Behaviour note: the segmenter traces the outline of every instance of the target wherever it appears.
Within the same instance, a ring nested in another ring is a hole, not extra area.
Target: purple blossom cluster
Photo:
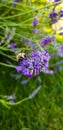
[[[22,38],[22,42],[25,43],[30,43],[32,41],[30,39]]]
[[[36,16],[34,16],[33,26],[36,27],[38,24],[38,20]]]
[[[37,51],[35,52],[31,52],[29,56],[28,58],[27,56],[27,58],[20,61],[20,66],[18,67],[17,65],[16,68],[17,72],[21,72],[22,74],[31,78],[36,75],[40,74],[41,71],[46,72],[44,71],[48,70],[49,65],[49,61],[50,57],[48,51],[42,51],[44,52]]]
[[[52,8],[52,10],[49,14],[50,19],[52,24],[56,22],[58,18],[58,14],[55,10],[55,8]]]
[[[15,43],[10,43],[8,47],[11,49],[15,50],[16,51],[17,50],[16,45]]]
[[[5,36],[5,40],[8,42],[6,43],[10,43],[13,38],[14,38],[15,34],[16,28],[13,27],[10,31],[9,28],[6,28],[5,33],[6,33]]]
[[[41,30],[34,28],[33,32],[35,33],[33,34],[39,34],[41,32],[39,31]]]
[[[50,11],[49,16],[51,21],[51,25],[52,24],[56,22],[57,22],[58,19],[63,17],[63,10],[61,9],[60,11],[56,11],[55,8],[52,8],[51,13]]]
[[[34,29],[33,27],[33,33],[35,34],[39,34],[40,32],[40,30],[35,27],[38,25],[38,21],[37,16],[34,16],[33,25]]]
[[[9,101],[10,104],[14,104],[14,99],[15,101],[16,97],[14,93],[9,96],[8,95],[4,96],[5,100]]]
[[[49,17],[52,19],[57,17],[57,13],[56,13],[54,8],[53,8],[51,13],[50,11]]]
[[[55,37],[53,36],[47,36],[46,38],[40,39],[40,43],[42,47],[44,47],[48,44],[54,41]]]
[[[21,72],[22,74],[31,78],[36,75],[40,74],[41,70],[42,71],[47,74],[50,74],[48,73],[52,74],[54,72],[52,71],[51,71],[47,68],[49,68],[49,61],[50,57],[48,51],[43,50],[41,53],[41,51],[36,51],[37,49],[36,45],[33,44],[30,39],[23,38],[22,41],[22,43],[26,43],[33,49],[31,50],[36,50],[33,52],[31,52],[29,56],[25,59],[19,61],[19,66],[16,66],[16,69],[19,74]],[[15,50],[18,48],[16,48],[16,44],[13,42],[11,42],[15,34],[15,28],[12,28],[11,33],[9,30],[7,34],[6,32],[5,40],[7,41],[8,44],[9,42],[8,46],[9,44],[8,48]],[[54,45],[54,43],[55,37],[53,36],[49,36],[45,37],[43,36],[39,41],[39,46],[43,49],[44,49],[44,47],[50,43],[52,43],[52,41]],[[56,12],[55,8],[53,8],[49,15],[50,18],[52,22],[55,21],[59,20],[58,19],[58,16],[63,17],[63,10],[60,10],[59,15],[58,12]],[[41,33],[39,32],[41,31],[36,28],[38,24],[38,20],[36,15],[34,15],[33,24],[33,30],[34,34]],[[55,44],[54,47],[57,51],[57,54],[61,56],[63,56],[63,46]],[[20,2],[23,0],[14,0],[15,4],[17,3],[15,2]],[[54,2],[58,2],[60,0],[54,0]],[[25,83],[27,82],[25,79]],[[22,83],[23,85],[23,82]]]
[[[44,38],[42,38],[39,40],[39,44],[42,45],[40,46],[44,48],[44,47],[55,40],[55,36],[48,36]],[[30,46],[32,49],[33,50],[35,50],[37,48],[36,44],[33,44],[30,39],[22,38],[22,43],[27,43],[29,47]]]
[[[60,17],[63,17],[63,10],[60,10]]]
[[[54,2],[59,2],[61,0],[54,0]]]

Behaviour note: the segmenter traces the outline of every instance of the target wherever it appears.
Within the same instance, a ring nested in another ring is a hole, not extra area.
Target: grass
[[[53,75],[45,75],[41,73],[42,83],[41,85],[42,87],[40,91],[33,99],[26,101],[19,105],[12,107],[9,109],[5,108],[1,103],[0,106],[0,129],[5,130],[63,130],[63,73],[61,72],[62,73],[58,72],[60,73]],[[37,80],[37,77],[33,78],[34,79],[29,80],[28,84],[24,85],[21,85],[20,83],[23,78],[24,80],[24,78],[21,74],[21,78],[19,80],[15,80],[14,78],[10,76],[10,72],[11,70],[11,74],[13,70],[8,68],[8,69],[4,67],[1,67],[0,78],[0,95],[9,95],[13,93],[15,93],[18,101],[28,96],[39,84]]]

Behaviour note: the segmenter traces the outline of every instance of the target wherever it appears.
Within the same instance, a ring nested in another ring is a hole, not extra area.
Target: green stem
[[[13,104],[11,104],[8,102],[6,102],[6,104],[12,106],[10,105],[14,106],[18,105],[30,99],[29,97],[25,98],[24,99],[17,102]]]
[[[13,68],[17,67],[16,66],[3,63],[4,62],[0,62],[0,65],[2,65],[6,67]]]
[[[1,46],[0,45],[0,50],[7,51],[9,51],[15,53],[15,51],[11,49],[5,48]]]
[[[61,4],[59,3],[63,2],[63,0],[59,2],[46,5],[43,9],[43,7],[35,9],[33,9],[29,11],[22,13],[11,16],[5,17],[1,19],[7,19],[17,17],[23,15],[25,15],[32,12],[42,9],[43,10],[50,7],[54,5]]]
[[[10,109],[10,105],[9,107],[3,99],[0,99],[0,103],[2,103],[6,108]]]
[[[14,61],[15,61],[17,60],[13,58],[12,55],[10,57],[9,55],[4,53],[1,51],[0,50],[0,54]]]

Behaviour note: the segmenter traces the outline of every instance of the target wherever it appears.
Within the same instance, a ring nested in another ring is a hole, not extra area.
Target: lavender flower
[[[49,36],[43,39],[40,39],[40,44],[42,44],[42,47],[46,47],[45,46],[53,41],[54,41],[55,37],[53,36]]]
[[[16,45],[15,43],[10,43],[9,46],[9,48],[15,50],[16,51],[17,50]]]
[[[54,71],[52,70],[45,70],[44,73],[47,74],[54,74]]]
[[[33,49],[31,50],[35,50],[37,48],[33,43],[29,42],[28,45],[29,46]]]
[[[30,43],[31,42],[30,39],[22,38],[22,42],[25,43]]]
[[[29,95],[30,100],[31,99],[34,98],[41,88],[41,84],[37,89],[34,90],[32,94]]]
[[[58,66],[58,71],[61,71],[62,70],[62,66]]]
[[[9,96],[8,100],[11,100],[9,102],[10,104],[14,104],[14,99],[16,98],[15,95],[16,94],[11,94],[13,95]]]
[[[35,28],[34,28],[33,32],[35,33],[33,34],[39,34],[40,32],[40,30],[39,30]]]
[[[11,105],[14,104],[14,100],[10,100],[9,102]]]
[[[7,100],[14,100],[16,98],[14,92],[12,95],[8,96],[7,95],[3,97]]]
[[[24,85],[28,83],[28,80],[23,80],[22,79],[21,84]]]
[[[5,38],[8,43],[10,40],[11,34],[10,33],[5,37],[7,38]]]
[[[38,23],[38,20],[36,16],[34,16],[33,26],[36,27]]]
[[[11,32],[8,32],[8,28],[7,30],[6,28],[7,34],[5,37],[6,40],[9,44],[10,42],[13,38],[14,37],[16,28],[12,28]]]
[[[31,52],[29,56],[28,55],[27,59],[24,59],[20,61],[20,67],[16,67],[17,72],[19,73],[20,72],[24,75],[29,77],[32,78],[32,77],[37,75],[40,74],[41,71],[45,72],[43,71],[48,68],[49,64],[49,61],[50,57],[48,51],[44,51],[42,52],[38,51],[36,52]]]
[[[22,38],[22,42],[25,43],[27,42],[27,39],[26,38]]]
[[[13,43],[11,43],[10,46],[11,49],[15,48],[15,44]]]
[[[20,73],[22,71],[21,66],[16,66],[15,68],[18,73]]]
[[[14,92],[11,96],[12,99],[15,99],[15,95]]]
[[[61,50],[63,53],[63,45],[61,45]]]
[[[60,17],[63,17],[63,10],[60,10]]]
[[[52,10],[49,14],[51,24],[53,24],[58,21],[57,20],[58,15],[56,11],[55,12],[55,8],[52,8]]]
[[[57,13],[53,12],[52,11],[49,15],[50,18],[52,19],[57,17]]]
[[[63,67],[59,66],[54,70],[47,70],[43,73],[48,74],[54,74],[62,70],[62,68]]]
[[[54,2],[59,2],[61,0],[54,0]]]

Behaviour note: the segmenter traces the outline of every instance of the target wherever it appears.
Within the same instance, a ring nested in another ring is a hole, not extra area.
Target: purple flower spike
[[[54,2],[59,2],[61,0],[54,0]]]
[[[6,38],[7,42],[10,41],[11,34],[10,33],[6,36],[5,40]]]
[[[9,102],[11,105],[14,104],[14,100],[10,100]]]
[[[11,43],[10,45],[9,43],[9,48],[12,49],[16,51],[17,50],[16,45],[15,43]]]
[[[53,12],[52,11],[49,15],[50,18],[52,19],[57,17],[57,13]]]
[[[40,39],[40,45],[42,42],[43,46],[41,47],[45,47],[45,46],[53,41],[54,41],[55,37],[53,36],[49,36],[43,39]]]
[[[28,80],[23,80],[22,79],[21,84],[24,85],[28,83]]]
[[[11,97],[13,99],[15,99],[15,94],[12,94]]]
[[[22,42],[25,43],[27,42],[26,38],[22,38]]]
[[[21,68],[20,66],[16,66],[15,68],[18,73],[20,73],[22,69]]]
[[[13,43],[11,43],[10,46],[11,49],[15,48],[15,44]]]
[[[61,51],[63,52],[63,44],[61,47]]]
[[[38,22],[38,18],[37,20],[36,16],[34,16],[33,26],[35,26],[33,27],[37,26]]]
[[[62,70],[62,66],[58,66],[58,71],[61,71]]]
[[[40,32],[41,31],[35,28],[34,31],[33,29],[34,34],[39,34]]]
[[[20,66],[18,67],[16,67],[17,72],[19,73],[20,72],[24,75],[30,77],[28,78],[32,78],[32,77],[37,75],[40,74],[40,73],[42,70],[44,73],[44,69],[47,69],[49,65],[49,63],[48,63],[50,58],[49,53],[46,51],[42,52],[38,51],[34,52],[31,52],[29,56],[27,58],[20,61]]]
[[[41,88],[41,84],[39,87],[38,85],[38,89],[37,87],[33,92],[33,93],[30,94],[29,97],[31,99],[35,97],[40,90]]]
[[[44,73],[47,74],[54,74],[54,71],[52,70],[45,70]]]
[[[60,17],[63,17],[63,10],[60,10]]]
[[[9,96],[6,95],[5,98],[8,100],[14,100],[16,98],[15,95],[16,94],[13,94]]]

